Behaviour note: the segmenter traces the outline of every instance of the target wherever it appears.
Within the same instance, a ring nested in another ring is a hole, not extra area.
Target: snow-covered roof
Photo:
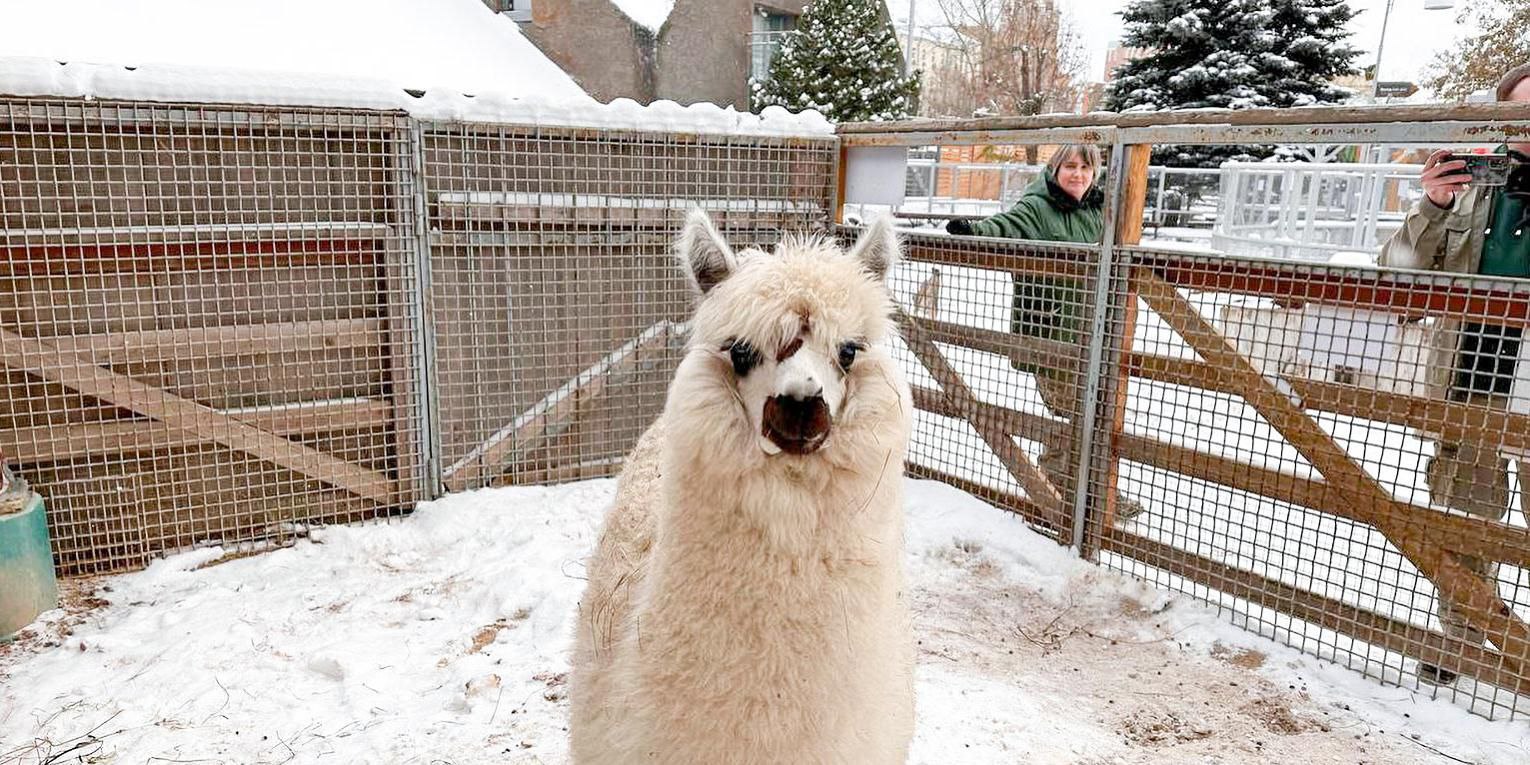
[[[665,22],[673,9],[674,0],[612,0],[613,4],[625,15],[634,22],[645,28],[657,33]]]
[[[834,127],[815,111],[795,116],[774,108],[760,116],[703,103],[684,107],[664,100],[646,108],[626,99],[600,105],[519,32],[517,25],[476,0],[145,0],[0,0],[0,94],[275,105],[400,109],[422,118],[761,135],[827,135]],[[670,0],[629,0],[631,5],[662,5],[667,16]]]
[[[326,81],[352,91],[361,85],[392,90],[443,90],[461,94],[589,100],[576,83],[521,34],[515,23],[489,10],[480,0],[163,0],[0,0],[0,55],[91,65],[130,66],[155,75],[154,90],[167,88],[166,75],[187,75],[203,69],[212,75],[203,86],[299,85],[324,90]],[[17,83],[37,87],[51,79],[72,90],[81,86],[80,77],[101,74],[84,67],[39,81],[37,68],[8,61],[0,72],[0,87],[13,92]],[[104,84],[126,86],[130,78],[108,79]]]

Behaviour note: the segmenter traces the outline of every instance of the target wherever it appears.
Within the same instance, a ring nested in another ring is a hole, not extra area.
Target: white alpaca
[[[819,239],[785,239],[772,254],[750,249],[734,255],[701,211],[692,211],[677,249],[701,299],[663,414],[635,446],[619,481],[616,502],[589,563],[587,589],[581,602],[571,683],[571,749],[580,765],[779,763],[904,763],[914,723],[912,634],[903,588],[902,470],[913,411],[908,389],[886,348],[892,302],[883,280],[897,258],[898,240],[886,220],[875,222],[849,253]]]

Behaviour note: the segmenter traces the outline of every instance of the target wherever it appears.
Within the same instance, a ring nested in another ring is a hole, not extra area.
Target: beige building
[[[592,96],[605,103],[623,96],[644,103],[666,98],[683,104],[709,102],[749,109],[749,77],[763,74],[784,33],[794,29],[806,0],[675,0],[671,12],[652,29],[626,16],[617,0],[484,0],[490,7],[518,21],[524,34]]]
[[[1129,47],[1122,47],[1117,40],[1111,40],[1107,48],[1103,77],[1103,83],[1109,83],[1114,79],[1115,71],[1121,66],[1131,61],[1149,54],[1149,49]]]

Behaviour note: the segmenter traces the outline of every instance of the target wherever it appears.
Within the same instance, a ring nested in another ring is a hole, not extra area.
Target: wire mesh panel
[[[1519,338],[1530,314],[1530,284],[1127,250],[1121,276],[1129,278],[1135,310],[1110,329],[1109,345],[1123,350],[1114,371],[1124,391],[1099,440],[1110,449],[1103,484],[1143,508],[1133,516],[1096,515],[1091,533],[1103,563],[1202,598],[1234,613],[1249,628],[1382,679],[1454,697],[1488,715],[1530,711],[1530,541],[1520,459],[1530,441],[1530,371]]]
[[[820,229],[828,214],[837,144],[831,139],[734,137],[473,124],[426,125],[423,141],[430,221],[432,308],[440,416],[441,476],[445,489],[457,490],[504,482],[545,482],[611,474],[660,409],[684,343],[690,297],[670,247],[688,207],[704,208],[735,248],[773,245],[784,232]]]
[[[1024,516],[1033,527],[1067,544],[1073,536],[1073,512],[1084,419],[1086,362],[1099,250],[1094,247],[1039,244],[913,234],[905,238],[905,259],[889,280],[902,314],[903,334],[896,351],[918,406],[909,458],[909,474],[945,481]]]
[[[399,512],[421,496],[418,319],[410,135],[407,120],[391,114],[12,99],[0,101],[0,451],[46,499],[55,557],[64,574],[91,573],[141,565],[153,554],[194,545],[289,539],[305,522],[354,520]]]

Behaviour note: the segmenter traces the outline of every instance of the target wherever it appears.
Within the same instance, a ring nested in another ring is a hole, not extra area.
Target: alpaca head
[[[898,238],[885,218],[873,222],[848,253],[827,239],[788,236],[770,253],[752,248],[734,253],[701,210],[692,210],[676,247],[683,267],[700,299],[694,319],[689,353],[681,371],[685,384],[677,391],[696,399],[686,406],[710,409],[709,424],[726,432],[712,434],[736,443],[752,443],[765,458],[805,457],[833,448],[839,433],[870,429],[888,418],[886,410],[899,406],[896,366],[881,345],[890,330],[891,298],[883,281],[898,257]]]

